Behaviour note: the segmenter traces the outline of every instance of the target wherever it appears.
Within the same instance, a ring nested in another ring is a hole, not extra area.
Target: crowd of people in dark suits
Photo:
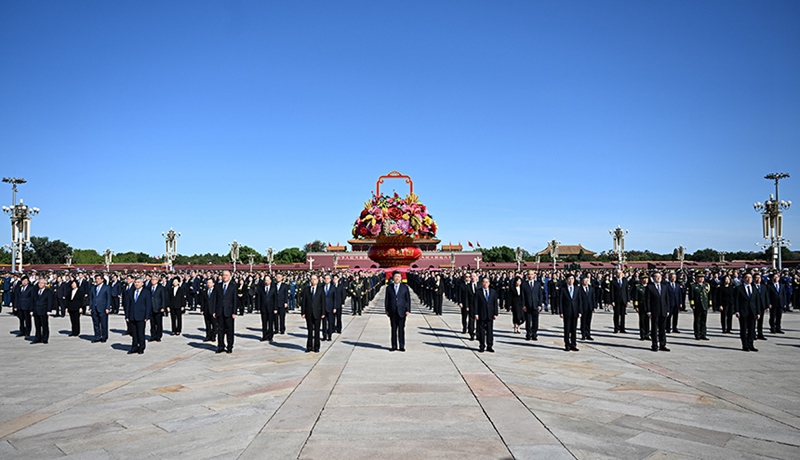
[[[170,319],[170,335],[176,336],[182,334],[183,316],[187,311],[199,311],[204,317],[206,342],[217,342],[217,353],[233,352],[235,317],[255,313],[261,316],[262,334],[261,341],[273,342],[275,335],[286,334],[286,313],[296,310],[310,323],[307,352],[319,351],[319,341],[331,340],[332,333],[341,333],[343,312],[346,308],[346,299],[350,298],[350,314],[359,316],[382,284],[383,273],[353,272],[327,273],[323,276],[308,272],[266,273],[258,272],[202,271],[107,273],[75,270],[61,273],[55,272],[5,275],[0,285],[3,304],[19,319],[18,337],[34,337],[32,343],[49,343],[49,317],[70,317],[70,337],[79,337],[81,315],[91,315],[93,328],[92,343],[106,343],[109,335],[108,319],[110,315],[124,314],[127,328],[123,335],[130,335],[132,343],[129,353],[144,354],[147,342],[162,342],[165,317]],[[315,296],[318,282],[322,296]],[[149,340],[144,337],[149,322]]]
[[[564,350],[578,352],[577,341],[593,341],[592,318],[597,311],[613,313],[613,332],[627,334],[626,318],[631,308],[636,316],[640,341],[650,341],[652,351],[669,351],[666,334],[678,334],[679,317],[691,311],[694,339],[706,341],[708,314],[719,314],[722,334],[733,334],[736,317],[743,351],[756,351],[755,340],[767,340],[764,330],[765,317],[771,334],[783,334],[782,314],[800,305],[800,272],[759,270],[719,270],[652,272],[644,270],[522,271],[479,271],[460,269],[408,271],[407,286],[394,275],[388,285],[385,308],[392,328],[392,350],[404,351],[404,318],[411,312],[406,293],[409,287],[434,315],[441,315],[445,297],[460,309],[462,333],[479,342],[479,351],[494,352],[493,325],[503,311],[510,314],[514,334],[525,332],[525,340],[538,341],[540,314],[549,313],[563,318]],[[80,335],[80,315],[92,315],[93,343],[108,341],[108,315],[124,314],[133,345],[128,353],[144,353],[147,342],[160,342],[163,338],[165,317],[170,319],[170,335],[180,335],[185,311],[199,311],[204,316],[206,342],[217,342],[216,353],[232,353],[236,316],[255,313],[261,316],[262,341],[273,342],[275,335],[286,334],[286,313],[297,309],[306,322],[308,333],[306,352],[319,352],[320,342],[332,340],[332,334],[341,332],[346,299],[350,299],[349,314],[358,316],[386,282],[384,272],[289,272],[281,273],[210,271],[91,273],[76,271],[5,275],[0,284],[3,306],[10,307],[19,320],[18,337],[34,336],[33,343],[49,343],[49,317],[69,315],[72,337]],[[144,336],[149,322],[149,340]]]

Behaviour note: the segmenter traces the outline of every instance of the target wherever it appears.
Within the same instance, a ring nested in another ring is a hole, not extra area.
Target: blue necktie
[[[484,289],[485,293],[485,299],[488,303],[489,294],[487,289]]]
[[[136,303],[138,300],[139,295],[139,291],[137,290],[135,293],[135,297],[134,302]]]

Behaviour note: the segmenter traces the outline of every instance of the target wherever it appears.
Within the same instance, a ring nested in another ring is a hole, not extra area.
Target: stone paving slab
[[[107,344],[90,344],[88,337],[67,338],[68,319],[51,318],[51,344],[33,345],[8,333],[16,330],[16,317],[0,315],[0,458],[44,459],[49,458],[113,459],[128,458],[267,458],[432,459],[579,458],[583,459],[800,458],[800,356],[794,352],[800,343],[800,313],[784,315],[786,334],[757,342],[760,353],[741,353],[737,335],[721,335],[715,315],[709,319],[711,342],[697,343],[688,333],[667,336],[672,353],[653,353],[632,327],[627,335],[612,334],[610,313],[595,313],[595,342],[581,342],[577,353],[562,352],[560,319],[543,312],[538,342],[528,341],[510,329],[510,315],[504,312],[495,324],[497,353],[477,353],[477,342],[462,334],[458,309],[445,300],[443,317],[434,316],[414,298],[414,310],[407,323],[407,353],[388,353],[389,329],[379,295],[363,317],[345,315],[342,333],[323,343],[321,353],[305,354],[305,322],[294,312],[287,317],[288,334],[276,336],[275,344],[260,343],[260,320],[256,314],[238,318],[234,354],[216,355],[212,344],[203,343],[202,317],[194,312],[185,315],[183,337],[166,336],[161,343],[149,343],[145,355],[125,355],[130,341],[119,335],[123,327],[122,316],[111,316],[111,338]],[[90,317],[82,317],[83,331],[91,330]],[[681,326],[690,326],[690,315],[681,315]]]

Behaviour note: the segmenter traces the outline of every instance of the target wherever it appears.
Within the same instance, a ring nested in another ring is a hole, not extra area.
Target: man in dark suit
[[[527,274],[527,280],[523,282],[521,288],[523,300],[523,312],[525,313],[526,331],[526,340],[538,340],[539,315],[545,302],[545,297],[544,288],[541,282],[536,277],[536,272],[530,269]]]
[[[278,313],[276,319],[277,326],[275,329],[275,333],[285,334],[285,319],[287,310],[289,306],[289,285],[284,282],[283,275],[279,274],[276,277],[276,305]]]
[[[47,288],[47,282],[43,279],[38,279],[38,288],[33,294],[32,314],[34,319],[36,334],[33,343],[48,343],[49,337],[49,324],[48,320],[51,312],[54,308],[54,302],[53,291]]]
[[[766,310],[769,309],[768,289],[762,282],[762,278],[760,273],[756,272],[753,276],[753,285],[756,294],[760,297],[761,307],[761,315],[757,318],[756,325],[756,336],[757,340],[767,340],[763,333],[763,322],[766,314]]]
[[[98,274],[95,277],[95,286],[91,287],[89,293],[89,305],[93,322],[95,338],[92,341],[92,343],[100,342],[105,343],[108,338],[108,316],[111,310],[111,297],[110,288],[106,284],[102,275]]]
[[[228,269],[222,272],[222,281],[216,288],[217,294],[215,319],[216,318],[218,322],[217,332],[218,340],[218,348],[216,353],[221,353],[223,352],[232,353],[234,338],[234,323],[238,306],[238,287],[235,281],[231,280],[231,273]]]
[[[473,306],[474,315],[476,322],[479,345],[479,352],[484,352],[484,349],[489,352],[494,352],[493,347],[493,323],[499,314],[498,297],[497,292],[490,287],[490,281],[488,277],[483,277],[481,284],[481,289],[475,293]]]
[[[264,276],[263,285],[258,287],[257,292],[257,303],[260,313],[262,329],[262,342],[267,341],[272,342],[274,335],[274,320],[277,313],[277,291],[273,284],[270,276]]]
[[[405,334],[404,330],[407,316],[410,314],[411,302],[410,291],[407,285],[402,283],[402,274],[398,271],[394,271],[392,278],[392,283],[387,288],[385,299],[385,313],[390,318],[391,334],[391,347],[390,351],[394,351],[398,349],[403,353],[405,350]]]
[[[613,311],[614,333],[626,333],[625,324],[625,320],[627,305],[629,301],[629,288],[627,279],[625,278],[622,270],[617,269],[614,279],[611,282],[611,296]]]
[[[578,351],[576,344],[577,326],[581,311],[580,301],[576,291],[576,287],[574,284],[574,275],[569,273],[566,277],[566,283],[559,291],[559,300],[560,316],[563,320],[564,326],[564,333],[565,351]]]
[[[205,323],[205,335],[204,342],[215,341],[217,337],[217,321],[215,317],[216,309],[216,302],[217,296],[215,290],[214,280],[210,278],[206,281],[206,287],[198,293],[198,300]]]
[[[768,300],[769,298],[770,315],[769,324],[771,333],[779,334],[783,334],[781,323],[783,310],[786,305],[786,296],[784,290],[785,286],[780,283],[780,274],[776,273],[771,276],[771,282],[767,284]]]
[[[345,301],[346,293],[344,284],[340,279],[339,275],[334,275],[332,282],[336,289],[337,293],[337,298],[338,300],[336,313],[334,316],[334,333],[340,334],[342,330],[342,314],[343,306]]]
[[[70,282],[67,276],[58,278],[61,280],[57,287],[56,292],[56,300],[58,315],[65,318],[66,312],[66,297],[70,292]]]
[[[160,284],[158,275],[151,275],[149,288],[151,299],[151,304],[152,310],[150,332],[151,337],[150,342],[160,342],[163,335],[163,319],[167,305],[167,293],[164,287]]]
[[[112,275],[110,285],[109,284],[111,299],[111,313],[115,315],[119,314],[122,292],[122,285],[118,279],[117,275]]]
[[[28,277],[23,275],[14,290],[12,305],[13,311],[17,316],[19,320],[19,332],[16,337],[29,337],[31,332],[31,311],[33,303],[33,299],[34,287],[30,286]]]
[[[320,346],[320,331],[321,323],[325,316],[325,302],[324,293],[319,283],[318,275],[312,274],[310,278],[310,284],[304,287],[301,298],[301,317],[306,320],[307,330],[307,342],[306,353],[312,352],[319,352]]]
[[[331,275],[327,274],[322,278],[324,282],[322,287],[324,295],[325,313],[325,318],[322,323],[322,341],[330,341],[334,330],[335,330],[335,317],[339,309],[340,300],[339,302],[338,290],[332,282]]]
[[[146,348],[145,331],[146,322],[151,318],[152,314],[151,291],[144,288],[142,278],[136,278],[129,292],[126,296],[125,318],[130,330],[132,339],[132,344],[128,354],[143,354]]]
[[[591,334],[591,322],[594,310],[597,307],[596,298],[594,287],[590,285],[590,279],[588,276],[584,276],[581,280],[581,285],[578,292],[579,296],[580,312],[580,320],[581,340],[593,341],[594,340]]]
[[[180,335],[182,331],[182,318],[186,305],[186,288],[181,282],[179,278],[173,278],[170,287],[166,288],[167,296],[167,310],[171,317],[171,335],[176,336]]]
[[[135,280],[134,275],[128,275],[122,292],[121,305],[125,314],[132,303],[132,294],[134,290]],[[131,323],[126,321],[126,332],[122,334],[123,336],[128,335],[128,336],[132,335],[131,328]]]
[[[474,297],[479,288],[477,282],[478,277],[476,273],[472,273],[471,275],[466,275],[465,279],[464,292],[462,297],[465,301],[462,306],[462,333],[469,333],[470,340],[475,340],[475,326],[474,313],[472,310],[474,307]],[[466,310],[466,322],[464,319],[464,310]]]
[[[756,289],[752,284],[752,277],[750,273],[746,273],[743,278],[743,283],[735,288],[734,303],[734,312],[740,323],[740,336],[743,351],[759,351],[754,347],[755,333],[755,325],[757,320],[763,313],[762,298]]]
[[[668,303],[670,310],[670,318],[666,324],[666,333],[680,333],[677,328],[678,320],[678,316],[681,309],[685,307],[685,292],[681,284],[677,280],[677,276],[674,272],[669,274],[669,280],[666,284],[668,293]]]
[[[652,282],[647,286],[646,297],[647,299],[645,308],[651,322],[651,351],[670,351],[666,346],[666,326],[670,313],[668,284],[662,282],[662,277],[661,273],[657,272],[653,276]]]

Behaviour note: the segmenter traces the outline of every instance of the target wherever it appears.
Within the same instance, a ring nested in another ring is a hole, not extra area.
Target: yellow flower
[[[402,217],[404,220],[408,220],[410,219],[410,215],[408,213],[404,213],[402,216]]]
[[[423,221],[426,226],[429,226],[431,224],[432,220],[430,217],[431,216],[426,216]]]

